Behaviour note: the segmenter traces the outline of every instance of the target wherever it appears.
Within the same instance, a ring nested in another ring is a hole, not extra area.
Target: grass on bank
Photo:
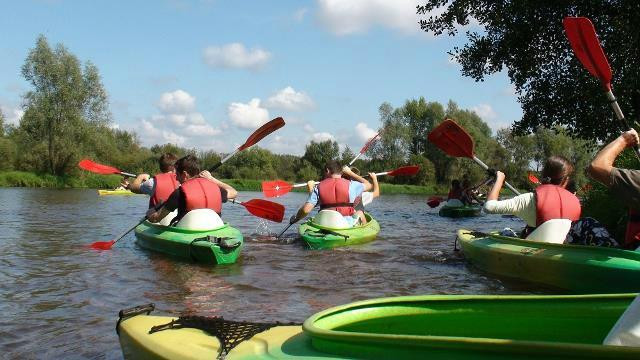
[[[28,172],[14,171],[9,171],[5,172],[0,172],[0,187],[23,187],[46,188],[81,188],[112,189],[118,186],[122,176],[114,175],[100,175],[88,173],[83,173],[78,177],[55,176],[47,174],[37,174]],[[427,186],[409,185],[401,185],[384,183],[380,183],[381,191],[382,194],[438,194],[447,193],[448,190],[446,186],[431,184]],[[227,179],[222,181],[224,181],[240,191],[261,191],[261,180],[239,179]],[[302,187],[291,190],[298,192],[306,192],[306,188]]]

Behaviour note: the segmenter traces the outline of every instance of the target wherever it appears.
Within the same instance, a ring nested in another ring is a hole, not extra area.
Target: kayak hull
[[[135,228],[136,243],[142,248],[189,260],[207,264],[231,264],[236,262],[243,245],[243,236],[239,230],[226,224],[218,229],[206,231],[199,231],[159,225],[146,221]]]
[[[311,249],[322,249],[361,244],[375,240],[380,230],[379,223],[368,214],[364,214],[367,219],[367,224],[346,229],[334,229],[321,226],[316,224],[311,219],[299,226],[299,233],[301,237]]]
[[[456,218],[469,217],[475,217],[481,215],[481,206],[473,206],[453,207],[443,206],[439,211],[439,216],[446,217]]]
[[[637,294],[611,294],[607,295],[503,296],[471,295],[436,295],[410,296],[368,300],[327,309],[308,318],[302,326],[277,326],[255,335],[231,350],[225,358],[229,360],[246,359],[469,359],[604,359],[637,359],[640,355],[640,347],[602,346],[602,341]],[[125,359],[173,359],[216,358],[221,345],[216,338],[203,331],[189,328],[165,330],[149,334],[151,326],[165,324],[175,318],[145,315],[138,315],[121,321],[118,326],[120,342]]]
[[[133,195],[137,195],[129,190],[98,190],[98,194],[102,196],[109,195],[122,195],[126,196]]]
[[[600,247],[557,244],[537,242],[491,234],[474,233],[467,230],[458,230],[457,240],[466,258],[476,267],[486,272],[506,277],[524,280],[575,293],[607,293],[640,291],[640,252]]]

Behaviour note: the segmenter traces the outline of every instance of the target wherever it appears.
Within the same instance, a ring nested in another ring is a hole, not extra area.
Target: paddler
[[[132,183],[126,187],[134,193],[145,194],[150,195],[149,208],[152,208],[158,204],[167,200],[169,196],[181,185],[176,178],[175,167],[177,156],[171,153],[163,153],[158,160],[161,172],[152,177],[148,174],[141,174],[136,177]]]
[[[636,146],[640,143],[636,130],[630,130],[625,132],[607,145],[601,150],[597,154],[588,167],[588,172],[591,177],[608,187],[617,197],[621,201],[629,207],[629,213],[623,248],[630,249],[634,249],[640,247],[640,170],[625,169],[614,167],[614,161],[625,148]]]
[[[447,197],[447,201],[450,200],[454,199],[456,200],[460,200],[462,196],[463,189],[459,180],[458,179],[454,179],[451,183],[451,187]]]
[[[290,219],[290,223],[295,223],[310,213],[316,205],[319,205],[321,210],[334,210],[339,212],[344,218],[350,226],[355,226],[360,222],[364,224],[366,221],[363,214],[362,218],[357,214],[353,204],[357,201],[360,201],[361,196],[364,191],[368,191],[372,189],[371,183],[362,177],[356,174],[347,166],[341,167],[338,161],[330,160],[325,164],[325,178],[318,184],[314,186],[307,200]],[[343,174],[349,176],[352,180],[343,179]]]
[[[229,185],[215,178],[207,171],[200,171],[197,158],[192,155],[188,155],[179,159],[175,163],[176,178],[182,184],[172,192],[162,207],[158,210],[151,208],[147,213],[147,219],[151,222],[158,222],[177,208],[179,212],[172,222],[177,222],[188,212],[192,210],[208,208],[213,210],[221,216],[221,205],[229,199],[235,199],[237,195],[237,191]]]
[[[487,200],[484,205],[484,212],[491,214],[508,214],[517,216],[526,222],[527,227],[520,235],[523,239],[538,226],[551,219],[567,219],[575,222],[580,218],[581,206],[577,197],[566,189],[575,167],[565,158],[560,156],[551,156],[546,160],[542,172],[542,185],[538,186],[534,192],[522,194],[507,200],[498,200],[501,189],[505,181],[505,174],[499,171],[495,172],[495,183],[487,196]]]

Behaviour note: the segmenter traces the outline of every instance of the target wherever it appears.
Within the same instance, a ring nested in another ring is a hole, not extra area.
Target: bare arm
[[[379,185],[376,174],[372,172],[369,173],[369,174],[372,180],[373,188],[372,196],[375,198],[380,196],[380,192]]]
[[[305,203],[298,211],[295,215],[290,218],[290,223],[294,223],[302,219],[308,215],[313,209],[315,207],[312,203],[305,202]]]
[[[153,223],[157,223],[165,217],[171,212],[166,209],[166,208],[162,207],[161,209],[156,211],[154,208],[149,209],[147,213],[147,220],[148,220]]]
[[[140,174],[135,178],[133,182],[129,184],[128,189],[133,192],[136,193],[140,194],[140,188],[142,183],[146,181],[150,178],[150,174]]]
[[[372,186],[370,182],[364,178],[359,175],[358,175],[351,171],[351,170],[348,166],[344,166],[343,169],[343,173],[347,174],[349,176],[354,180],[363,183],[364,187],[364,191],[368,191],[372,189]]]
[[[487,196],[487,201],[492,200],[498,200],[500,192],[505,180],[505,174],[500,171],[496,171],[496,179],[494,184]]]
[[[230,199],[235,199],[237,196],[237,191],[231,186],[213,177],[209,171],[205,170],[200,173],[200,177],[204,178],[214,183],[227,191],[227,198]]]
[[[624,133],[617,138],[602,149],[591,162],[587,170],[591,177],[607,186],[611,186],[611,173],[613,169],[613,165],[615,160],[622,151],[626,148],[638,144],[638,135],[636,131],[632,129]]]

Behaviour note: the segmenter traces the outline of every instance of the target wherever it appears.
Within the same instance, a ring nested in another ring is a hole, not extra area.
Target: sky
[[[477,82],[461,75],[459,66],[446,52],[465,43],[465,37],[432,36],[420,30],[415,8],[421,0],[358,0],[258,1],[185,0],[132,1],[25,0],[5,3],[0,16],[0,108],[10,123],[17,124],[22,114],[22,95],[31,88],[21,75],[21,67],[39,35],[43,34],[52,46],[61,43],[83,62],[90,61],[97,66],[108,94],[114,127],[135,132],[144,146],[169,142],[190,148],[228,152],[238,147],[260,125],[275,117],[282,116],[288,125],[260,142],[260,146],[277,153],[302,154],[309,141],[333,140],[356,151],[380,128],[378,108],[385,101],[398,108],[407,100],[421,97],[444,104],[453,99],[462,108],[472,109],[495,130],[508,126],[523,115],[514,90],[504,71]]]

